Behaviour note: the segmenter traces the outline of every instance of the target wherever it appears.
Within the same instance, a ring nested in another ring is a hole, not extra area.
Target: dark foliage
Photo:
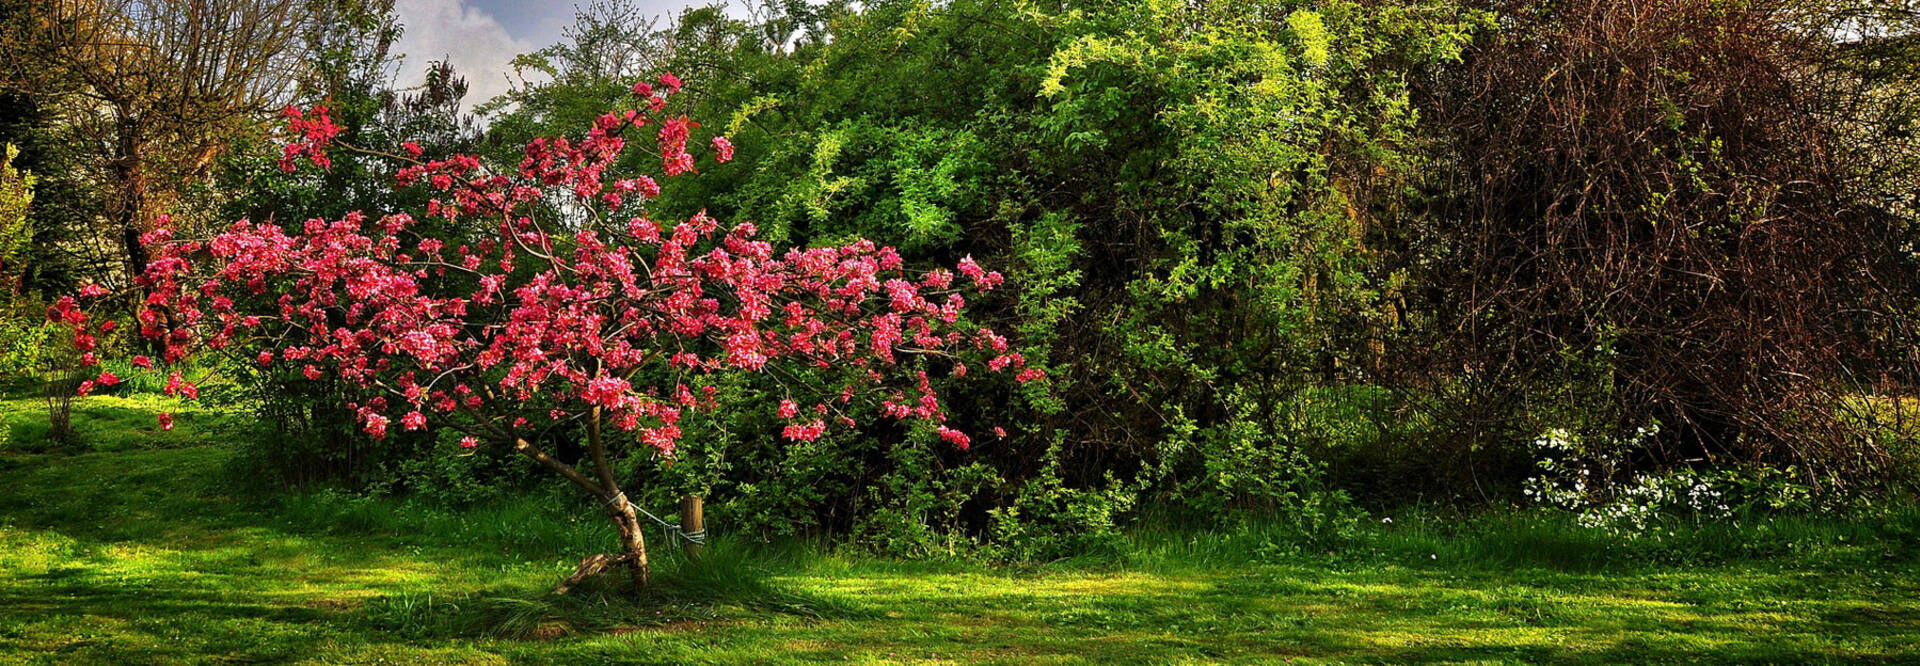
[[[1458,427],[1496,439],[1522,439],[1574,413],[1611,436],[1656,422],[1664,428],[1644,462],[1667,465],[1730,458],[1799,463],[1825,481],[1881,468],[1888,458],[1854,412],[1871,396],[1915,379],[1912,328],[1920,281],[1910,249],[1915,234],[1910,209],[1865,196],[1849,161],[1859,154],[1842,133],[1860,114],[1828,115],[1835,54],[1830,37],[1799,29],[1787,3],[1702,0],[1490,2],[1501,17],[1498,33],[1478,42],[1462,64],[1431,83],[1421,101],[1445,150],[1428,209],[1403,261],[1419,270],[1423,303],[1436,319],[1404,340],[1416,363],[1400,381],[1409,388],[1449,383]]]

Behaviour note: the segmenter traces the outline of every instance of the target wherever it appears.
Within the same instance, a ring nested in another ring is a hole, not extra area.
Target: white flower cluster
[[[1659,432],[1657,424],[1637,429],[1630,439],[1597,447],[1585,447],[1571,431],[1559,427],[1545,432],[1532,443],[1540,473],[1524,482],[1523,493],[1530,502],[1574,512],[1580,525],[1624,535],[1644,532],[1661,516],[1685,515],[1700,518],[1725,518],[1732,514],[1723,491],[1713,488],[1706,479],[1686,469],[1657,475],[1636,474],[1622,483],[1615,483],[1615,471],[1621,466],[1616,452],[1636,450]]]

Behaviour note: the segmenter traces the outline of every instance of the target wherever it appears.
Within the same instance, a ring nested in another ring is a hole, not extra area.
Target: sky
[[[397,49],[407,57],[399,78],[402,85],[415,85],[423,81],[426,62],[447,58],[468,81],[469,91],[466,101],[468,107],[508,91],[509,62],[519,54],[533,51],[560,40],[563,29],[572,23],[576,3],[572,0],[396,0],[395,9],[404,32]],[[673,14],[690,5],[706,5],[706,1],[682,0],[633,0],[646,13]]]

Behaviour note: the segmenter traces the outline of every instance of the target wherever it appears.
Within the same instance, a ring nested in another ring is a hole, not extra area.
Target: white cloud
[[[422,83],[427,62],[450,59],[456,71],[467,80],[469,87],[466,104],[469,108],[507,91],[510,62],[516,55],[536,50],[540,45],[514,37],[494,16],[469,4],[467,0],[397,0],[395,9],[404,31],[396,49],[407,56],[399,77],[400,85],[410,86]]]

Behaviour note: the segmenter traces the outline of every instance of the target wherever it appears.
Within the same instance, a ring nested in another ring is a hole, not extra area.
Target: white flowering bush
[[[1530,443],[1540,472],[1524,482],[1523,493],[1533,504],[1556,507],[1576,514],[1579,525],[1625,535],[1645,532],[1663,520],[1711,520],[1732,517],[1735,508],[1723,487],[1726,473],[1703,473],[1688,469],[1621,475],[1624,466],[1623,452],[1638,450],[1660,431],[1657,423],[1637,429],[1630,438],[1584,443],[1573,431],[1562,428],[1551,429]]]

